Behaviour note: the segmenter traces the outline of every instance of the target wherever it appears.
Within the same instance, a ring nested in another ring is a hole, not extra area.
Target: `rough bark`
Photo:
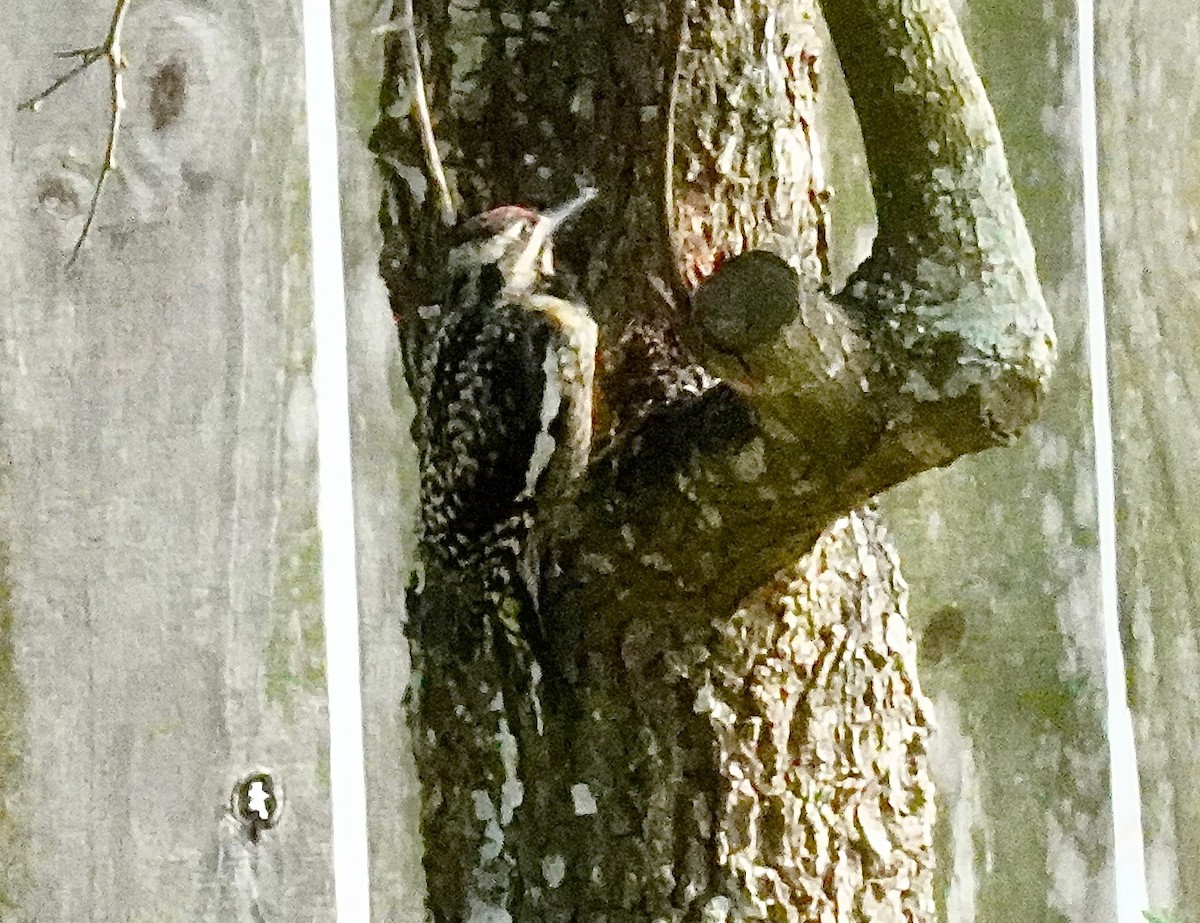
[[[991,112],[947,4],[891,1],[827,4],[825,12],[859,115],[880,210],[877,246],[841,295],[827,293],[817,99],[821,51],[812,3],[644,3],[418,5],[416,17],[439,142],[460,215],[511,202],[557,204],[586,182],[602,193],[555,250],[602,329],[598,449],[578,499],[547,518],[554,573],[542,609],[551,634],[537,714],[482,627],[469,645],[439,636],[437,616],[471,605],[453,597],[454,575],[426,572],[423,592],[414,594],[417,750],[425,791],[426,866],[433,910],[440,919],[931,919],[931,803],[923,749],[927,728],[904,621],[902,582],[872,515],[834,521],[875,493],[920,471],[1011,439],[1034,412],[1053,362],[1053,339]],[[409,363],[420,357],[425,337],[416,307],[436,300],[446,244],[410,111],[412,73],[398,40],[390,50],[375,148],[391,177],[382,212],[385,275]],[[802,563],[767,590],[747,595],[807,551]]]

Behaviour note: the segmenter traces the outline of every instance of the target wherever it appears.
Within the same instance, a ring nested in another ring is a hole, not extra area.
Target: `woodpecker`
[[[547,294],[553,271],[552,234],[596,195],[590,188],[564,206],[545,215],[517,205],[497,208],[463,223],[463,241],[448,254],[449,283],[441,306],[425,310],[429,333],[417,393],[422,405],[416,425],[421,454],[421,522],[424,554],[442,573],[477,581],[512,641],[533,643],[536,629],[526,615],[536,615],[539,580],[538,554],[533,533],[539,507],[547,498],[564,496],[587,467],[592,431],[592,388],[598,329],[583,305]]]

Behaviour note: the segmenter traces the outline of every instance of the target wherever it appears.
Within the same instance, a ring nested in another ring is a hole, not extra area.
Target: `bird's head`
[[[460,228],[462,242],[451,251],[449,258],[450,271],[477,270],[483,266],[494,265],[499,271],[504,281],[504,292],[509,297],[531,294],[537,290],[544,278],[553,275],[552,235],[561,225],[574,216],[596,196],[596,189],[588,187],[574,199],[557,209],[544,213],[522,206],[502,206],[469,219]]]

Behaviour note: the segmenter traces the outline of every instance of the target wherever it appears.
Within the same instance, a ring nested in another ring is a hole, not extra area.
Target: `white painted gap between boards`
[[[1081,148],[1085,222],[1085,245],[1088,311],[1088,349],[1092,394],[1099,543],[1101,563],[1101,599],[1106,660],[1107,724],[1110,758],[1110,795],[1113,820],[1116,902],[1118,923],[1144,923],[1143,911],[1149,909],[1138,771],[1132,720],[1126,696],[1126,674],[1119,626],[1117,560],[1115,467],[1108,373],[1099,187],[1095,52],[1095,12],[1093,0],[1078,0]]]
[[[337,923],[367,923],[369,919],[369,884],[356,562],[349,414],[346,308],[343,270],[332,26],[330,0],[303,0],[315,336],[314,379],[317,400],[319,485],[318,518],[320,533],[328,684],[329,746],[335,900]]]

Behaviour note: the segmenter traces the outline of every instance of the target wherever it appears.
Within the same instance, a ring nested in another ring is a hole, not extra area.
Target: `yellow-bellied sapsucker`
[[[423,555],[446,578],[472,581],[514,642],[535,645],[538,586],[538,554],[532,538],[539,502],[549,495],[562,495],[587,466],[592,426],[592,385],[598,329],[583,306],[547,294],[547,279],[553,272],[551,237],[556,228],[595,196],[590,189],[564,207],[544,215],[515,205],[494,209],[466,222],[461,229],[465,239],[449,253],[449,284],[442,304],[426,318],[429,333],[417,391],[421,404],[416,433],[421,449],[421,515]]]

